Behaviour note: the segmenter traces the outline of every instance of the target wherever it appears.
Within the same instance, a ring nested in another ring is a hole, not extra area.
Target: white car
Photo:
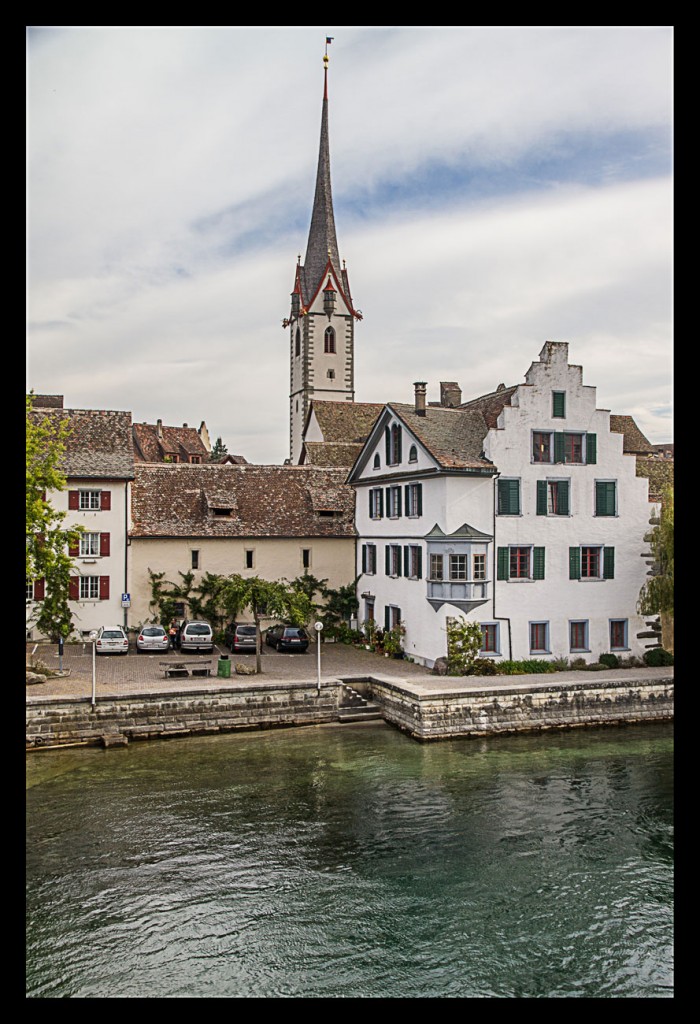
[[[127,635],[123,627],[117,625],[115,626],[104,626],[99,628],[95,642],[95,648],[96,654],[109,654],[113,653],[122,654],[128,654],[129,643]]]

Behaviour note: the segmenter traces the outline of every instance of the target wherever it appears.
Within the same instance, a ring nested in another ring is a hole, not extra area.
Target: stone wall
[[[674,716],[674,684],[673,675],[648,681],[630,680],[629,685],[607,681],[572,683],[499,685],[448,693],[420,694],[386,682],[372,681],[372,699],[380,705],[386,720],[416,739],[423,741],[586,726],[598,726],[649,721],[671,720]]]

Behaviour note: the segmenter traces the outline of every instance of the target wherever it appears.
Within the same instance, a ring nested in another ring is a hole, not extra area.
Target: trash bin
[[[231,662],[228,655],[221,655],[218,660],[217,677],[230,678],[231,674]]]

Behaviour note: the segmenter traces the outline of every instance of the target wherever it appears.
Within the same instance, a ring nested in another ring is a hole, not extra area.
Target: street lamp
[[[323,629],[323,624],[321,621],[317,621],[314,625],[317,635],[317,696],[320,697],[321,683],[321,633]]]

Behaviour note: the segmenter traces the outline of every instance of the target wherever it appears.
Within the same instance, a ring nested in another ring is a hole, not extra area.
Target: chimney
[[[455,382],[440,382],[440,405],[449,408],[459,407],[461,404],[461,387]]]
[[[427,382],[414,382],[415,396],[415,411],[418,416],[426,416],[426,400]]]
[[[162,419],[158,419],[156,424],[157,428],[157,436],[159,440],[162,440],[163,436],[162,425]]]

